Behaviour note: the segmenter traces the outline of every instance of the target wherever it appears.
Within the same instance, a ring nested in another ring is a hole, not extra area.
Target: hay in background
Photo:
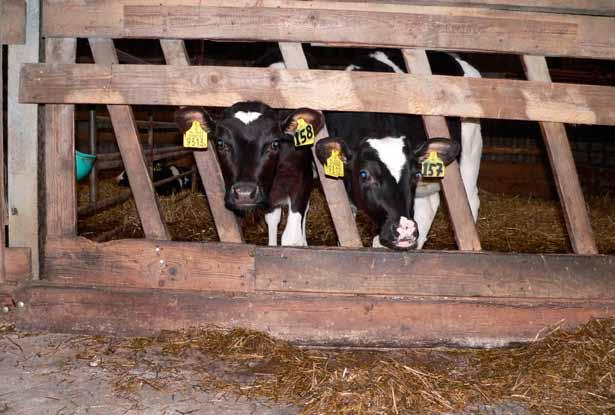
[[[560,205],[557,201],[526,197],[503,195],[480,191],[481,204],[477,226],[483,249],[490,251],[527,253],[572,253]],[[179,194],[160,198],[168,226],[174,240],[189,241],[217,241],[217,235],[210,210],[204,194],[185,191]],[[79,234],[90,238],[120,226],[125,227],[114,239],[143,237],[143,233],[132,198],[123,204],[89,218],[79,220]],[[600,253],[615,254],[615,197],[607,194],[599,197],[589,197],[587,201],[595,237]],[[337,246],[337,241],[335,232],[322,190],[318,186],[312,193],[307,225],[308,244],[315,246]],[[441,204],[424,249],[456,250],[456,246],[445,203]],[[267,245],[267,228],[262,212],[254,212],[242,219],[242,229],[246,242],[262,245]],[[364,246],[370,246],[377,227],[361,211],[357,215],[357,223]],[[104,180],[99,183],[99,199],[118,195],[126,189],[116,185],[112,180]],[[89,193],[87,184],[79,184],[78,195],[80,205],[87,203]],[[279,226],[278,243],[284,228],[286,213]]]
[[[260,333],[241,329],[226,330],[214,328],[166,331],[157,336],[132,339],[94,338],[83,342],[77,357],[92,362],[94,358],[106,370],[116,370],[115,392],[122,394],[138,393],[139,388],[147,385],[155,389],[165,389],[172,379],[181,381],[174,366],[190,359],[189,366],[205,391],[291,403],[301,408],[305,414],[425,414],[448,413],[485,413],[479,408],[513,408],[515,411],[498,413],[575,414],[615,414],[615,320],[595,320],[575,330],[554,329],[546,339],[516,348],[484,350],[409,349],[383,352],[310,350],[298,348]],[[140,375],[153,361],[157,376]],[[218,359],[228,370],[217,370],[221,365],[211,365],[211,359]],[[161,354],[164,360],[152,358]],[[116,353],[123,349],[130,353]]]

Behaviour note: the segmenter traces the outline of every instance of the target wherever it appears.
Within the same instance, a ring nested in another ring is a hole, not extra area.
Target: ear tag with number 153
[[[297,126],[296,131],[294,135],[294,143],[295,147],[307,146],[314,144],[315,140],[315,135],[313,126],[305,121],[302,117],[297,120]]]
[[[331,177],[344,177],[344,165],[339,155],[339,150],[333,150],[331,154],[327,159],[324,166],[324,170],[325,174]]]
[[[183,147],[202,149],[206,149],[208,145],[208,136],[207,132],[201,126],[200,121],[193,121],[191,128],[184,133],[183,140]]]
[[[421,162],[421,173],[422,177],[433,178],[441,178],[445,176],[445,166],[443,162],[439,157],[436,151],[430,151],[428,158]]]

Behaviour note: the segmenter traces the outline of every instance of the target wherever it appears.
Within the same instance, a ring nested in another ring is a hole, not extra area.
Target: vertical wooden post
[[[224,203],[225,187],[218,160],[214,151],[210,149],[205,151],[196,151],[193,153],[200,175],[214,220],[220,241],[225,242],[242,242],[241,231],[234,214],[226,208]],[[190,65],[190,63],[184,42],[181,40],[167,40],[161,39],[161,44],[167,65]]]
[[[96,111],[95,107],[89,111],[89,136],[90,154],[95,155],[97,154],[97,132],[96,115]],[[96,203],[97,195],[97,174],[96,165],[95,162],[89,175],[90,189],[90,203]]]
[[[46,218],[47,237],[71,236],[76,234],[77,215],[76,210],[75,159],[74,105],[45,105],[45,130],[44,134],[45,148]],[[46,61],[50,63],[74,63],[76,55],[76,39],[46,39],[45,48]]]
[[[22,45],[10,45],[8,53],[7,77],[8,81],[7,90],[7,163],[8,167],[7,182],[8,209],[10,213],[8,222],[9,228],[9,244],[12,247],[22,246],[31,248],[32,272],[34,278],[38,278],[39,272],[39,218],[38,163],[39,141],[39,117],[38,104],[19,104],[19,81],[21,65],[25,63],[38,63],[40,59],[40,0],[28,0],[26,8],[26,43]]]
[[[594,238],[592,229],[572,153],[564,125],[560,123],[550,122],[539,122],[542,132],[561,204],[563,208],[567,228],[572,247],[575,253],[585,255],[594,255],[598,253]],[[527,78],[531,81],[537,81],[552,82],[545,57],[541,56],[523,56],[522,59]]]
[[[319,163],[315,163],[318,169],[320,179],[331,214],[337,234],[340,245],[346,247],[363,247],[362,243],[344,186],[342,181],[328,178],[324,173],[323,166]],[[280,42],[279,46],[287,68],[290,69],[308,69],[308,64],[303,51],[301,43],[285,42]],[[325,125],[315,140],[317,141],[328,136],[327,129]],[[315,149],[313,145],[312,150],[316,160]]]
[[[3,46],[0,42],[0,284],[6,282],[5,269],[5,247],[6,243],[5,238],[6,225],[5,224],[5,195],[4,164],[4,129],[3,118],[4,120],[3,107],[4,76],[3,69]]]
[[[147,166],[139,139],[138,128],[131,107],[127,105],[107,105],[119,148],[129,180],[145,235],[148,239],[170,239],[170,237],[164,218]],[[95,62],[103,64],[118,64],[118,59],[112,39],[98,39],[90,38],[89,42]]]
[[[445,177],[442,181],[442,186],[447,203],[457,245],[460,250],[476,251],[482,249],[473,219],[466,192],[461,177],[458,163],[455,161],[447,167]],[[403,49],[403,54],[408,72],[425,75],[431,75],[431,69],[425,51],[417,49]],[[445,117],[437,116],[422,116],[428,137],[442,137],[451,139]]]

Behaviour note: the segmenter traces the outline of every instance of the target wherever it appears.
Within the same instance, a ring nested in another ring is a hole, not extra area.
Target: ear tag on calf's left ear
[[[423,160],[421,164],[421,173],[422,177],[433,178],[443,178],[445,175],[445,166],[443,161],[439,157],[436,151],[430,151],[427,159]]]
[[[333,150],[330,156],[328,157],[324,166],[324,171],[327,176],[334,177],[344,177],[344,165],[339,155],[339,150]]]
[[[193,121],[191,128],[184,133],[183,140],[183,147],[202,149],[206,149],[208,145],[208,135],[206,131],[202,128],[199,121]]]
[[[305,121],[302,117],[297,120],[297,127],[294,136],[294,143],[295,147],[307,146],[314,144],[315,140],[315,134],[313,126]]]

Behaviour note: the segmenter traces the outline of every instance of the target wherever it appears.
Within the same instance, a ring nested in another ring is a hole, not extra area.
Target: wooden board
[[[26,37],[26,4],[25,0],[0,0],[0,45],[7,44],[21,44],[25,43]]]
[[[272,249],[258,247],[256,253],[256,290],[349,294],[449,296],[456,297],[489,297],[597,299],[615,299],[615,286],[612,273],[615,268],[615,256],[594,256],[478,253],[464,253],[431,251],[400,253],[383,250],[350,250],[283,248]]]
[[[612,282],[612,271],[615,267],[615,256],[598,256],[473,253],[416,251],[403,253],[386,250],[353,250],[338,248],[281,248],[259,247],[243,244],[223,244],[126,240],[97,244],[81,237],[49,240],[45,263],[46,275],[49,280],[77,284],[151,288],[187,289],[203,291],[252,292],[261,291],[367,295],[423,295],[427,296],[536,298],[549,299],[615,299],[615,286]]]
[[[225,186],[218,159],[212,148],[206,151],[194,151],[194,156],[201,179],[207,196],[207,200],[210,207],[218,235],[221,242],[242,242],[241,230],[234,214],[226,208],[224,200],[225,192]],[[182,66],[189,66],[190,63],[184,42],[180,40],[161,40],[161,45],[167,64]]]
[[[63,65],[31,64],[24,66],[21,73],[20,98],[24,103],[73,103],[229,106],[240,100],[261,100],[275,107],[294,108],[305,106],[323,110],[364,111],[522,120],[549,121],[569,123],[615,125],[615,111],[611,111],[615,98],[615,87],[552,83],[546,82],[383,73],[313,70],[282,70],[263,68],[174,66],[162,65]]]
[[[5,202],[5,187],[4,168],[5,164],[4,157],[4,79],[4,64],[3,66],[4,56],[1,44],[0,45],[0,126],[0,166],[3,166],[0,170],[0,285],[6,281],[5,260],[6,238],[6,226],[7,218]]]
[[[587,209],[581,188],[571,148],[564,125],[560,123],[541,122],[540,126],[552,169],[561,204],[563,208],[567,228],[572,247],[575,253],[585,255],[592,255],[598,253]],[[547,82],[551,80],[545,57],[535,56],[523,56],[522,59],[527,78],[534,81],[543,81]]]
[[[10,283],[18,283],[30,280],[32,276],[32,271],[31,252],[29,248],[21,247],[17,247],[13,248],[5,248],[5,259],[6,281]]]
[[[101,285],[122,287],[163,288],[187,290],[243,292],[254,290],[254,246],[244,244],[189,243],[141,240],[125,240],[98,244],[83,238],[50,240],[47,244],[45,264],[46,275],[49,280],[69,284]]]
[[[467,8],[433,7],[406,5],[386,5],[367,2],[360,6],[342,2],[259,2],[258,5],[272,7],[245,7],[257,3],[212,1],[182,1],[180,5],[162,6],[158,3],[148,0],[113,2],[106,0],[92,1],[85,5],[78,0],[58,1],[47,0],[42,28],[45,36],[56,37],[175,38],[299,42],[310,42],[362,46],[401,47],[421,47],[433,49],[498,52],[555,56],[568,56],[609,59],[615,57],[615,39],[610,35],[614,23],[611,17],[578,16]]]
[[[108,109],[116,136],[118,145],[131,186],[140,220],[146,237],[152,239],[170,239],[170,235],[165,222],[163,213],[150,176],[139,138],[138,129],[131,108],[124,105],[118,106],[108,105]],[[112,40],[108,39],[89,39],[90,47],[95,61],[108,65],[117,64],[118,60]]]
[[[47,105],[45,109],[45,151],[46,221],[46,237],[52,237],[76,235],[77,229],[77,209],[75,173],[74,105]],[[74,62],[76,57],[76,39],[46,39],[46,58],[48,63],[61,63]]]
[[[442,182],[442,187],[449,209],[448,209],[457,245],[460,250],[481,250],[481,246],[464,186],[457,161],[453,161],[446,169],[446,175]],[[402,51],[406,66],[411,73],[423,75],[431,75],[431,69],[425,50],[415,49],[406,49]],[[428,138],[443,137],[450,138],[450,134],[445,117],[436,116],[422,116],[423,121]]]
[[[362,242],[359,234],[354,216],[351,209],[347,194],[342,180],[332,179],[328,177],[324,174],[324,169],[321,163],[316,162],[319,178],[324,192],[340,245],[346,247],[362,247]],[[308,63],[300,43],[280,43],[279,45],[286,67],[290,69],[308,69]],[[316,137],[316,144],[319,140],[329,136],[326,125],[325,125]],[[313,156],[316,161],[315,143],[312,147]]]
[[[10,315],[20,329],[131,335],[153,334],[166,329],[170,330],[198,326],[242,327],[266,332],[276,337],[302,344],[334,346],[375,346],[388,347],[417,345],[504,346],[512,343],[532,341],[548,333],[552,327],[559,326],[567,328],[582,324],[595,317],[614,317],[614,301],[591,302],[490,299],[465,299],[429,297],[395,298],[287,295],[220,295],[162,290],[142,290],[111,288],[68,287],[38,283],[15,290],[15,300],[24,302],[25,308]]]

